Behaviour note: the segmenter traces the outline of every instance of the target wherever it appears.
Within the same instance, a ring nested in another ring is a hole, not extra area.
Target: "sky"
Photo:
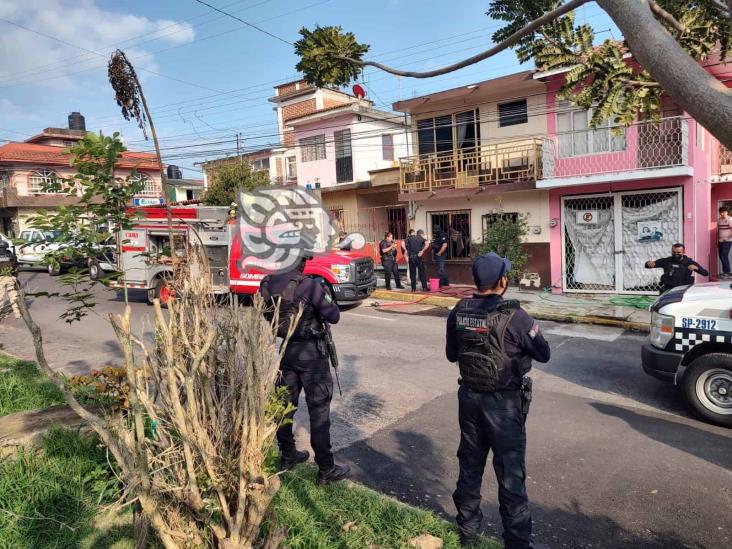
[[[257,30],[194,0],[0,0],[0,142],[24,140],[46,127],[66,127],[68,113],[79,110],[85,117],[88,131],[120,132],[129,150],[152,151],[152,140],[145,141],[135,122],[123,120],[106,76],[106,62],[116,47],[124,50],[139,74],[158,132],[165,162],[181,166],[185,177],[202,177],[198,162],[236,153],[236,133],[242,133],[242,147],[249,150],[278,143],[276,116],[269,101],[275,85],[297,79],[296,59],[291,42],[297,41],[299,28],[338,24],[372,47],[366,57],[412,71],[434,69],[475,54],[491,46],[491,34],[503,24],[485,16],[489,0],[437,1],[407,0],[204,0],[209,4],[263,30]],[[428,79],[401,79],[370,68],[363,73],[367,95],[380,109],[389,110],[394,101],[469,84],[523,70],[510,50],[480,63],[445,76]],[[579,9],[577,19],[593,25],[600,39],[619,37],[618,30],[595,3]]]

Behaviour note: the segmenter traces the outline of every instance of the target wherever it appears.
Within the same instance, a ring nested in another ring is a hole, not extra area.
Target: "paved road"
[[[722,548],[732,544],[732,431],[709,426],[688,415],[675,388],[645,376],[639,366],[641,337],[612,328],[545,323],[541,324],[553,348],[553,360],[534,369],[535,399],[527,426],[529,439],[528,460],[529,488],[537,538],[552,547],[637,547],[662,548],[687,547]],[[444,320],[419,307],[401,306],[379,311],[365,304],[344,312],[341,323],[334,328],[342,363],[343,400],[336,397],[333,409],[334,439],[340,458],[353,464],[358,479],[404,501],[434,509],[448,517],[454,513],[450,496],[456,479],[457,415],[455,368],[444,361]],[[31,307],[44,331],[49,356],[56,367],[71,373],[120,359],[111,329],[102,319],[122,306],[113,293],[100,296],[97,315],[71,327],[56,320],[64,305],[57,300],[38,298]],[[18,323],[7,320],[0,325],[0,340],[10,352],[30,357],[29,339]],[[487,534],[499,535],[495,481],[486,474],[484,489]],[[40,273],[22,275],[32,289],[55,289],[55,281]],[[144,303],[144,296],[135,296],[134,315],[141,328],[149,319],[150,310]],[[303,446],[307,448],[307,434],[301,427],[298,434]],[[295,419],[302,426],[305,416]]]

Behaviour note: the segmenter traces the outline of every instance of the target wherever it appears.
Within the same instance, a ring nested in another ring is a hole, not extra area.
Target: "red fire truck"
[[[133,210],[141,214],[139,219],[131,229],[120,231],[118,238],[117,269],[122,275],[109,283],[110,287],[148,290],[148,300],[160,299],[163,304],[173,296],[168,283],[173,274],[171,262],[165,260],[173,254],[184,255],[188,245],[201,245],[205,248],[210,267],[210,281],[215,294],[255,294],[266,272],[255,268],[242,268],[240,264],[243,254],[241,240],[236,237],[236,222],[229,218],[228,208],[197,205],[172,206],[172,228],[168,227],[166,208],[144,207]],[[376,287],[376,277],[373,258],[359,252],[333,250],[316,256],[307,262],[304,274],[323,277],[332,287],[338,303],[355,302],[368,297]],[[172,229],[174,249],[170,251],[170,233]]]

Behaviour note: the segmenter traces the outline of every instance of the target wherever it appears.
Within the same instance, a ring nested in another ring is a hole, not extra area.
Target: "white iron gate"
[[[651,191],[638,191],[567,197],[562,198],[563,230],[562,240],[563,256],[563,289],[568,292],[603,293],[658,293],[661,271],[653,269],[645,269],[645,262],[670,255],[671,244],[682,241],[683,218],[680,189],[664,189]]]

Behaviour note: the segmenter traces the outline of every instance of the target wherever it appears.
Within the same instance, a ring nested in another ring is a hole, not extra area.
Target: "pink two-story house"
[[[592,112],[579,109],[559,100],[556,95],[563,81],[563,71],[534,74],[534,79],[546,82],[547,122],[548,135],[542,146],[542,178],[535,186],[549,191],[550,251],[552,290],[558,292],[647,293],[656,291],[661,272],[644,268],[645,261],[670,255],[672,243],[683,242],[688,255],[708,267],[713,278],[718,271],[715,227],[718,206],[732,199],[732,185],[720,179],[724,155],[717,140],[670,100],[663,100],[661,123],[638,121],[627,128],[614,128],[609,124],[589,130]]]

